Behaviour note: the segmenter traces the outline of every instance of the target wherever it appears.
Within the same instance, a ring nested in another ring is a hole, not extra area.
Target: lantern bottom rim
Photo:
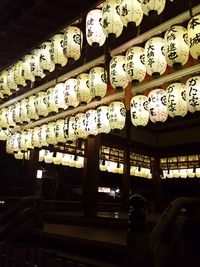
[[[51,72],[47,69],[44,69],[43,72],[46,76],[47,75]]]
[[[62,65],[57,63],[55,65],[55,69],[57,70],[61,70],[62,69]]]
[[[135,85],[139,84],[139,80],[138,79],[134,79],[130,82],[134,85]]]
[[[173,64],[173,69],[178,70],[182,68],[182,63],[178,62],[177,62]]]
[[[122,92],[123,91],[123,87],[119,86],[116,87],[116,92]]]
[[[155,79],[160,77],[160,73],[159,72],[156,72],[152,73],[152,78],[154,78]]]
[[[136,23],[133,21],[129,21],[127,25],[128,28],[132,29],[136,27]]]
[[[153,17],[158,16],[158,11],[156,10],[151,10],[148,12],[148,16]]]
[[[100,46],[98,42],[93,42],[92,45],[92,47],[99,47]]]

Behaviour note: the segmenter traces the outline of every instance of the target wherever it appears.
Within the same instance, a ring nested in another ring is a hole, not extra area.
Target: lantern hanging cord
[[[190,17],[192,18],[193,17],[192,6],[193,2],[192,4],[192,0],[189,0],[189,9]]]

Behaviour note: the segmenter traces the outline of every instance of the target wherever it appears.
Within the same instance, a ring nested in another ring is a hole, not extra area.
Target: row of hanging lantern
[[[145,167],[137,166],[131,166],[130,171],[130,175],[133,176],[141,177],[151,179],[152,177],[151,169]]]
[[[0,75],[0,97],[4,97],[4,95],[12,95],[12,93],[26,86],[28,82],[33,82],[36,80],[44,78],[47,73],[53,71],[57,65],[58,66],[62,67],[67,64],[68,60],[77,60],[80,58],[83,41],[83,33],[78,27],[70,26],[65,29],[63,33],[59,33],[55,35],[48,41],[42,44],[39,48],[34,50],[16,63],[11,66],[6,70],[2,71]]]
[[[150,1],[142,0],[106,0],[103,4],[102,9],[96,9],[92,10],[87,14],[86,21],[86,38],[89,45],[94,46],[102,46],[104,43],[107,37],[111,36],[118,37],[122,34],[123,28],[129,26],[134,27],[139,26],[143,18],[143,14],[148,15],[159,15],[164,9],[166,0],[148,0]]]
[[[107,171],[113,173],[117,173],[122,174],[124,169],[124,164],[118,162],[114,162],[109,160],[100,160],[99,163],[99,167],[100,171]]]
[[[179,169],[167,170],[163,170],[163,174],[162,178],[164,179],[169,178],[193,178],[197,177],[195,178],[200,178],[200,168],[189,168],[187,169]]]
[[[168,116],[173,117],[179,116],[183,117],[189,112],[193,113],[200,110],[200,76],[193,76],[187,80],[185,85],[179,81],[176,82],[169,85],[166,90],[160,88],[158,89],[153,89],[147,96],[143,95],[137,95],[132,97],[131,102],[131,111],[130,109],[132,125],[136,126],[144,126],[148,124],[149,119],[153,122],[164,122],[167,120]]]

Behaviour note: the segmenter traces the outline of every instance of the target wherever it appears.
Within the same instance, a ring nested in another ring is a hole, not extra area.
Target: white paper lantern
[[[79,138],[83,138],[83,139],[87,138],[88,134],[87,135],[85,123],[86,121],[86,117],[84,113],[78,113],[75,117],[75,133],[78,139]]]
[[[35,103],[36,101],[36,95],[33,95],[28,98],[27,114],[30,120],[38,120],[39,118]]]
[[[89,103],[92,99],[92,94],[89,85],[89,74],[85,73],[82,73],[77,76],[77,98],[80,103],[83,104]]]
[[[109,121],[109,107],[105,105],[103,106],[101,106],[97,108],[97,129],[99,133],[106,133],[108,134],[111,130],[110,124]]]
[[[24,152],[27,151],[26,141],[26,137],[27,133],[26,131],[22,131],[20,134],[20,138],[19,147],[20,151]]]
[[[50,56],[52,62],[58,67],[62,67],[66,65],[67,63],[67,59],[64,54],[63,49],[63,45],[64,35],[60,33],[55,35],[54,36],[51,41]]]
[[[123,30],[123,24],[120,17],[120,7],[121,1],[119,0],[107,0],[103,3],[102,12],[102,26],[104,34],[108,37],[110,36],[119,37],[121,34]]]
[[[26,140],[25,146],[28,150],[33,149],[33,129],[28,129],[26,132],[25,138]]]
[[[61,120],[57,120],[55,124],[55,127],[56,139],[58,143],[64,143],[66,142],[65,135],[65,128],[64,130],[65,124],[65,120],[63,119],[59,119]]]
[[[46,98],[45,103],[46,101],[47,108],[49,112],[49,113],[53,113],[53,114],[58,112],[58,107],[56,106],[55,99],[55,91],[54,87],[50,88],[46,91]]]
[[[6,141],[8,137],[9,132],[7,128],[7,130],[0,129],[0,141]]]
[[[21,102],[20,107],[20,118],[22,122],[28,122],[26,123],[30,122],[30,120],[28,116],[28,111],[29,99],[27,98],[23,99],[19,102]]]
[[[180,173],[179,170],[175,169],[176,170],[172,170],[173,176],[173,178],[179,178],[180,177]]]
[[[192,168],[188,168],[190,169],[187,169],[187,176],[190,178],[194,178],[195,176],[195,172]]]
[[[7,118],[8,116],[8,108],[2,108],[0,111],[0,127],[3,129],[7,129],[9,127]]]
[[[15,132],[13,135],[13,152],[15,153],[20,152],[20,133]]]
[[[44,73],[46,74],[50,72],[54,71],[55,67],[55,64],[52,62],[50,52],[51,46],[51,42],[45,42],[41,45],[40,52],[40,65],[43,70]]]
[[[46,92],[39,92],[38,94],[37,92],[36,98],[35,105],[37,112],[37,113],[39,116],[40,117],[46,117],[49,113],[49,112],[46,101],[46,96],[47,98]]]
[[[196,168],[196,173],[195,173],[197,178],[200,178],[200,168]]]
[[[134,126],[146,126],[149,120],[149,114],[148,101],[148,97],[144,95],[135,95],[137,96],[133,96],[131,100],[131,107],[130,111],[131,117],[131,121]]]
[[[76,160],[75,161],[75,167],[78,168],[83,168],[84,166],[84,157],[77,156]]]
[[[73,26],[68,26],[70,27],[67,27],[64,33],[63,50],[64,54],[69,60],[73,60],[76,61],[80,58],[81,54],[82,47],[83,43],[83,34],[81,30],[77,27]]]
[[[33,146],[38,148],[41,147],[40,139],[39,135],[40,129],[39,127],[35,127],[33,130]]]
[[[200,39],[199,35],[200,31],[200,14],[199,14],[195,16],[189,21],[187,29],[188,29],[188,36],[190,53],[192,57],[199,60],[200,58]]]
[[[165,51],[165,55],[167,63],[169,66],[173,66],[175,68],[180,67],[187,63],[189,56],[189,55],[188,34],[186,29],[184,27],[178,25],[172,26],[166,31],[164,38],[165,42],[165,47],[164,45]]]
[[[159,37],[153,37],[146,42],[145,47],[145,63],[146,69],[148,74],[154,77],[156,77],[163,74],[165,72],[167,65],[165,56],[164,51],[164,39]]]
[[[22,60],[23,64],[22,62],[22,71],[23,75],[22,75],[25,80],[28,81],[34,82],[35,80],[35,76],[32,71],[31,64],[32,60],[32,56],[29,54],[30,55],[26,55]]]
[[[106,95],[107,89],[107,73],[105,69],[101,67],[95,67],[91,69],[89,73],[89,84],[92,95],[95,99],[99,100]]]
[[[13,105],[12,105],[8,107],[7,118],[8,125],[10,128],[14,128],[16,125],[14,121],[14,117],[15,109],[14,111],[15,106]]]
[[[98,134],[97,125],[97,111],[95,110],[88,110],[85,115],[86,115],[86,119],[85,124],[87,134],[91,136],[94,136]]]
[[[12,94],[7,82],[8,72],[6,71],[2,71],[0,75],[0,89],[3,95],[10,95]]]
[[[120,14],[121,20],[124,26],[130,26],[134,27],[139,26],[143,18],[143,12],[141,7],[141,3],[137,0],[123,0],[121,1],[120,10]]]
[[[19,160],[23,160],[24,158],[24,153],[20,152],[18,152],[14,154],[15,159]]]
[[[123,102],[119,101],[113,101],[109,106],[109,122],[112,130],[113,129],[117,129],[121,130],[123,129],[125,125],[126,115],[126,110]]]
[[[13,151],[13,142],[14,138],[13,140],[13,135],[9,135],[6,142],[6,153],[11,154],[15,153]]]
[[[173,170],[168,170],[166,176],[166,178],[173,178]]]
[[[41,80],[40,79],[45,77],[45,73],[44,75],[43,70],[40,64],[40,50],[38,49],[34,49],[36,50],[33,50],[31,54],[32,58],[30,65],[31,63],[31,70],[37,80]]]
[[[130,82],[133,84],[137,84],[142,81],[144,80],[146,74],[145,59],[144,48],[136,46],[135,47],[131,47],[126,53],[126,74],[129,81]]]
[[[185,88],[186,88],[186,97],[187,107],[190,112],[194,113],[196,111],[200,111],[200,76],[194,76],[187,80]]]
[[[13,119],[16,125],[19,125],[23,123],[23,121],[21,119],[21,102],[19,101],[20,102],[16,102],[12,105],[14,106],[13,113]]]
[[[51,122],[47,124],[47,131],[46,140],[48,144],[52,144],[53,145],[57,144],[56,135],[55,126],[55,122]]]
[[[47,138],[47,124],[43,124],[45,125],[41,125],[39,128],[39,135],[40,143],[41,143],[40,147],[48,147],[49,143],[48,145]]]
[[[106,37],[103,31],[102,24],[101,26],[102,18],[102,10],[98,9],[93,9],[95,10],[91,10],[87,15],[86,20],[86,38],[89,45],[96,47],[102,46],[105,43]]]
[[[44,160],[45,156],[45,150],[43,149],[39,151],[39,156],[38,161],[41,162]]]
[[[57,112],[62,110],[66,110],[68,106],[65,100],[65,84],[63,83],[58,83],[54,88],[54,90],[55,104],[57,108]]]
[[[64,127],[65,134],[65,138],[67,142],[72,142],[76,140],[75,127],[75,117],[73,116],[71,116],[65,119],[65,129]]]
[[[182,117],[186,115],[187,113],[186,93],[185,89],[185,85],[180,82],[176,82],[168,86],[166,90],[167,94],[167,99],[168,113],[170,117],[180,116]]]
[[[106,160],[100,160],[99,163],[99,167],[100,171],[106,171],[107,169],[107,165],[105,161]]]
[[[77,98],[77,79],[73,78],[71,78],[65,81],[65,99],[66,103],[69,107],[69,108],[78,106],[79,104],[79,102]]]
[[[126,74],[126,63],[125,56],[119,55],[120,56],[115,56],[111,58],[109,70],[110,74],[110,82],[113,88],[114,88],[118,91],[120,91],[124,89],[128,86],[128,80]]]
[[[53,152],[47,151],[46,149],[46,153],[44,158],[44,162],[48,164],[52,163],[53,161]]]
[[[155,89],[151,91],[148,96],[149,104],[150,119],[153,123],[158,122],[164,122],[166,121],[168,116],[167,105],[167,98],[166,91],[162,89]]]
[[[7,71],[7,84],[11,91],[17,91],[19,90],[18,86],[15,81],[14,76],[14,66],[11,66]]]
[[[20,87],[25,87],[26,85],[26,81],[24,77],[23,76],[23,63],[22,61],[18,61],[18,62],[14,64],[14,81],[20,89]]]
[[[139,0],[141,4],[142,9],[145,15],[151,15],[149,16],[153,15],[152,16],[158,15],[162,13],[165,7],[166,1],[167,0]]]
[[[56,152],[56,157],[53,158],[53,163],[56,165],[60,165],[62,162],[63,154],[64,153]]]

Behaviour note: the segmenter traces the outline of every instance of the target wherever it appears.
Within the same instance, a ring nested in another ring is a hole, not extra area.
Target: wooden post
[[[160,212],[161,210],[161,185],[160,168],[160,159],[159,157],[155,157],[154,159],[152,173],[153,182],[154,192],[154,196],[155,210],[156,212]]]
[[[84,172],[83,191],[83,204],[84,216],[87,217],[94,217],[97,215],[98,203],[98,194],[99,172],[99,162],[100,140],[100,135],[98,135],[94,137],[88,137],[86,141],[85,156]]]

